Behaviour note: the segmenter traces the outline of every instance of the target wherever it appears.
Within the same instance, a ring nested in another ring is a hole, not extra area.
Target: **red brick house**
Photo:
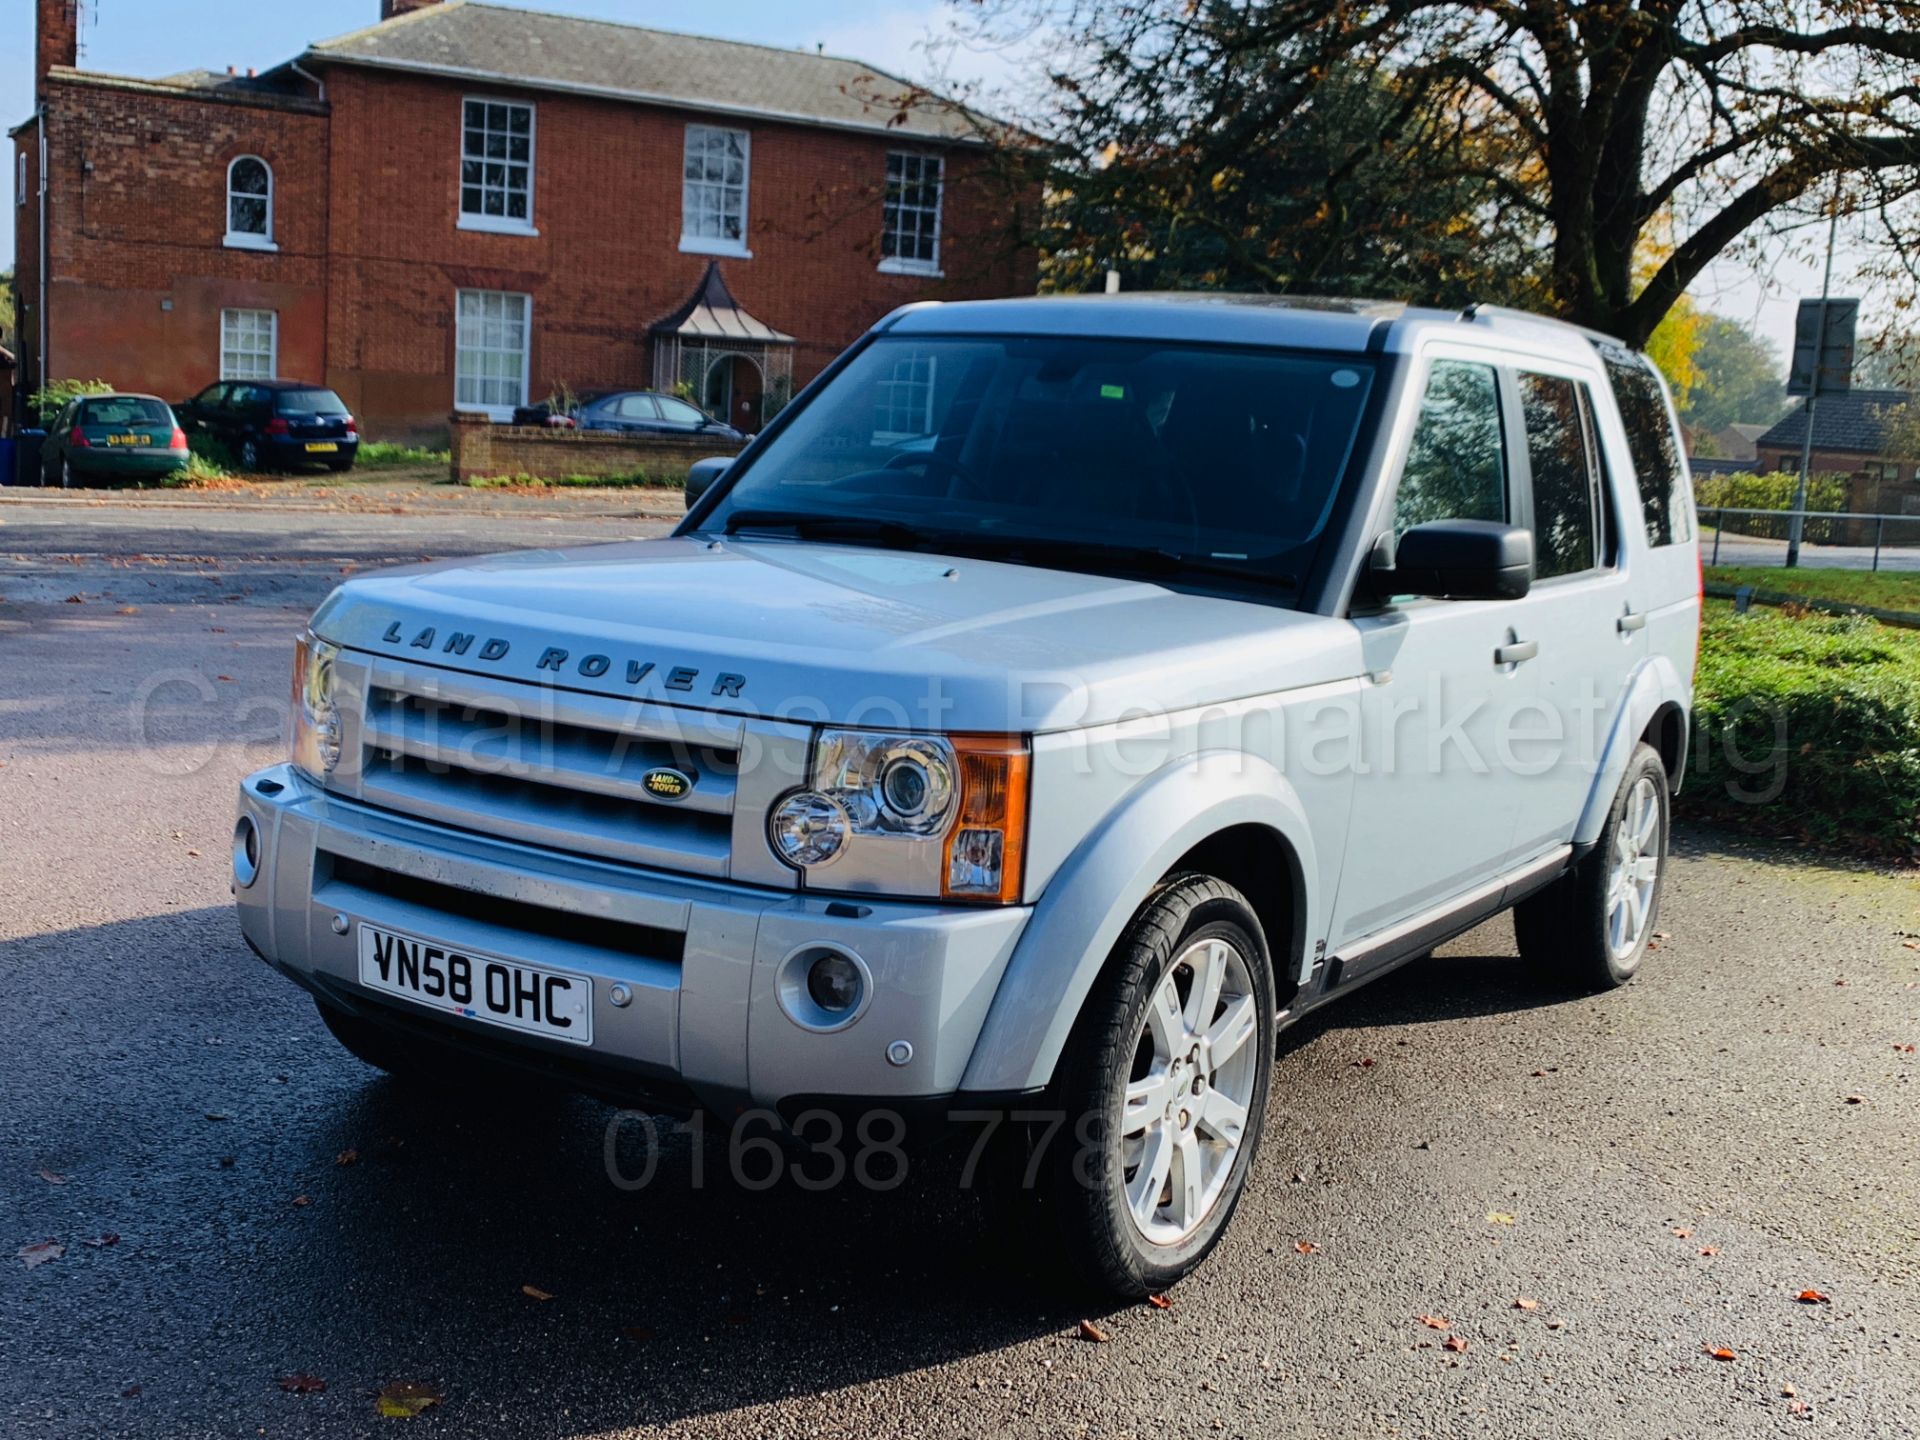
[[[37,0],[36,115],[14,129],[22,392],[49,376],[87,378],[182,397],[217,379],[274,376],[320,381],[340,391],[374,439],[442,436],[455,407],[501,416],[558,388],[675,387],[750,429],[880,315],[906,301],[1032,292],[1036,259],[1015,244],[1020,209],[1039,199],[991,162],[988,121],[854,61],[454,0],[380,0],[381,20],[260,75],[204,72],[147,81],[78,70],[78,0]],[[131,5],[105,0],[97,24],[121,23]],[[702,297],[730,294],[735,309],[717,314]]]

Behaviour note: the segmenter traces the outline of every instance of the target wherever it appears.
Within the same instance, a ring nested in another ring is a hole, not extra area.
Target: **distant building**
[[[36,115],[14,128],[22,385],[75,376],[180,399],[219,379],[304,378],[337,388],[375,439],[443,436],[454,408],[503,417],[554,388],[673,388],[749,430],[880,316],[908,301],[1032,293],[1037,258],[1016,244],[1019,210],[1038,205],[1038,189],[1005,183],[990,157],[991,122],[857,61],[453,0],[381,0],[379,23],[324,43],[261,75],[199,71],[151,82],[78,69],[80,0],[36,0]],[[734,301],[715,329],[704,296]],[[111,6],[112,24],[139,7]]]
[[[1847,509],[1855,512],[1920,515],[1920,478],[1915,475],[1920,457],[1888,455],[1887,424],[1890,413],[1915,400],[1910,392],[1899,390],[1853,389],[1821,393],[1815,406],[1811,468],[1814,473],[1849,476]],[[1755,468],[1764,471],[1798,472],[1807,432],[1807,417],[1803,402],[1757,439]]]

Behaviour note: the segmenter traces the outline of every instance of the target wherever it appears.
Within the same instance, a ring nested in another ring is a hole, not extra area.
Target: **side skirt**
[[[1317,966],[1296,1002],[1279,1018],[1283,1026],[1298,1019],[1325,1002],[1395,970],[1496,915],[1565,875],[1576,858],[1573,845],[1562,845],[1540,857],[1394,925],[1350,943],[1343,951]]]

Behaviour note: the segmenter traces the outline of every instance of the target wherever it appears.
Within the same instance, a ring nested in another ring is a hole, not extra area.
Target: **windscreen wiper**
[[[731,535],[743,530],[784,530],[803,537],[876,541],[893,548],[928,548],[934,537],[903,522],[853,515],[839,515],[814,511],[748,507],[732,511],[724,518],[723,533]]]
[[[1007,535],[986,534],[957,537],[955,547],[964,553],[989,558],[1011,555],[1036,564],[1095,570],[1118,570],[1166,576],[1203,575],[1229,578],[1270,588],[1294,589],[1298,583],[1291,575],[1258,568],[1255,563],[1234,563],[1203,555],[1190,555],[1163,548]]]

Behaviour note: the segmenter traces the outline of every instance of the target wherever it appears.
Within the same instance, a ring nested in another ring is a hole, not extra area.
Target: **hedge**
[[[1683,805],[1747,826],[1904,860],[1920,857],[1920,636],[1884,627],[1863,617],[1832,617],[1796,610],[1755,610],[1739,616],[1724,604],[1708,606],[1696,687],[1696,731]]]

